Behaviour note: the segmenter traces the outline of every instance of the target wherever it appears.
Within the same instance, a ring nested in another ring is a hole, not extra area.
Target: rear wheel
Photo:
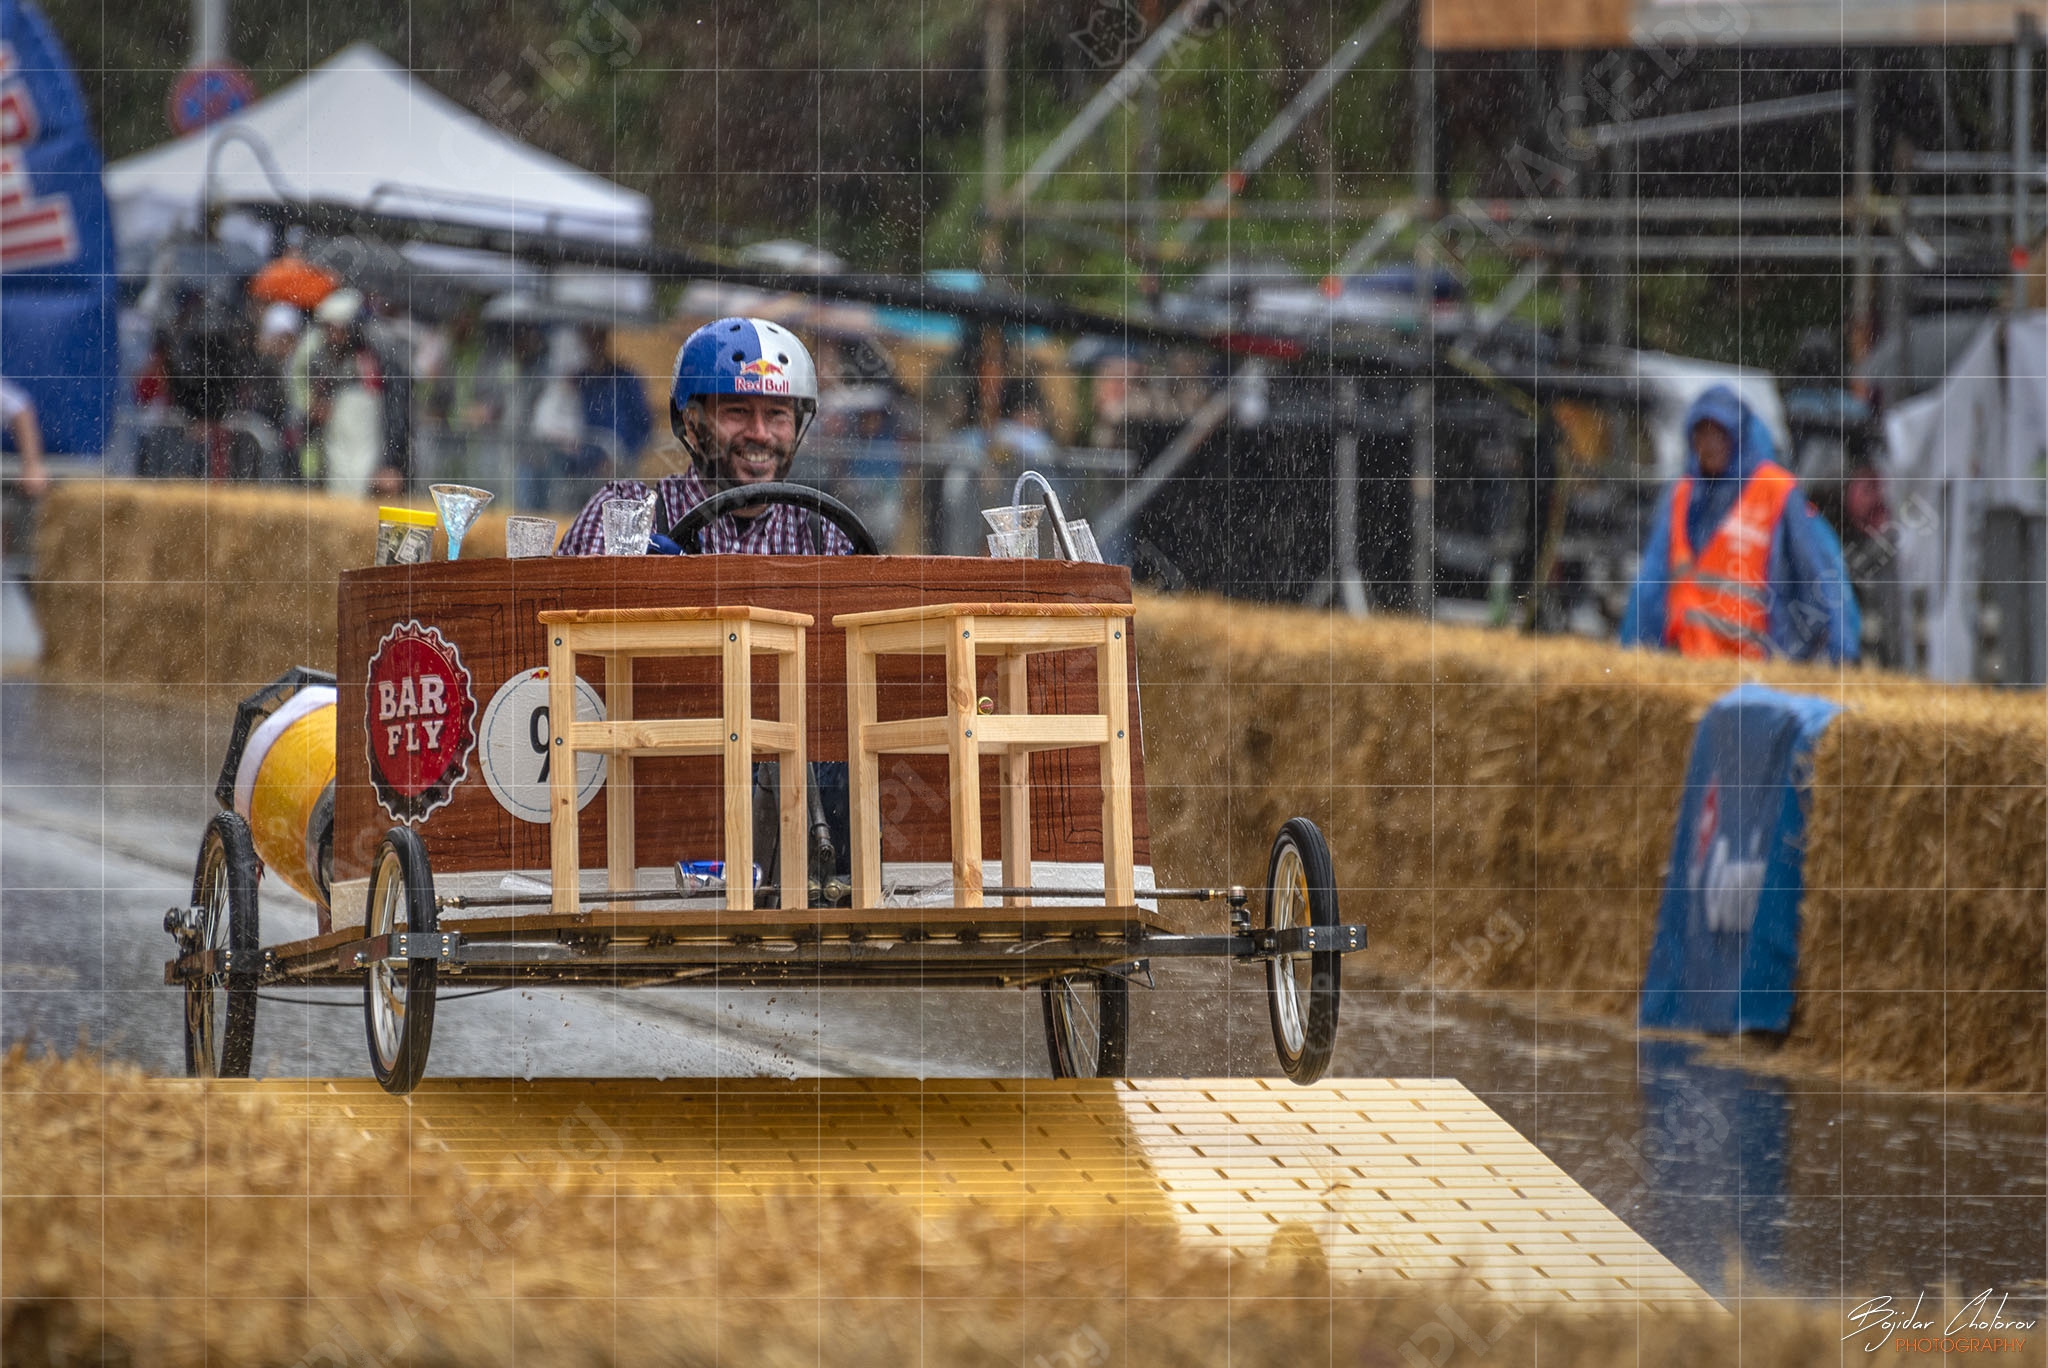
[[[394,956],[372,962],[366,971],[365,1010],[368,1044],[374,1074],[385,1091],[402,1095],[412,1090],[423,1076],[430,1047],[438,976],[438,961]],[[398,932],[434,933],[438,926],[431,870],[422,842],[412,830],[394,826],[381,841],[369,886],[364,935],[372,937]]]
[[[1315,1082],[1327,1071],[1333,1049],[1341,990],[1341,954],[1333,950],[1274,956],[1267,961],[1268,999],[1276,1049],[1286,1076],[1300,1085]],[[1338,924],[1337,896],[1330,850],[1318,828],[1307,818],[1295,817],[1282,826],[1272,848],[1266,892],[1266,926],[1275,932],[1304,927],[1332,927]]]
[[[219,812],[212,820],[203,839],[192,892],[193,950],[232,955],[232,969],[217,968],[186,981],[184,1048],[188,1075],[195,1077],[247,1077],[250,1071],[256,1020],[260,940],[258,884],[261,870],[245,820],[233,812]]]
[[[1129,1018],[1129,984],[1125,978],[1106,971],[1067,974],[1042,985],[1042,998],[1050,1062],[1054,1077],[1118,1077],[1126,1071]]]

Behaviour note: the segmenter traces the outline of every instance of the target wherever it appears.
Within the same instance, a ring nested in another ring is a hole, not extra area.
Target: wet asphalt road
[[[2037,1095],[1985,1101],[1853,1091],[1699,1062],[1686,1044],[1638,1041],[1615,1026],[1546,1014],[1539,994],[1511,1000],[1407,991],[1375,981],[1368,957],[1351,962],[1334,1075],[1457,1077],[1718,1297],[1836,1297],[1937,1288],[1992,1289],[2040,1306],[2048,1264],[2048,1101]],[[186,901],[230,719],[175,705],[139,706],[114,693],[0,683],[0,1039],[65,1050],[81,1043],[158,1072],[182,1071],[180,993],[162,984],[165,908]],[[995,990],[751,991],[511,990],[447,1003],[437,1014],[430,1071],[440,1076],[1043,1075],[1047,1070],[1038,995]],[[1162,964],[1156,991],[1133,993],[1132,1072],[1164,1076],[1276,1073],[1260,975],[1224,964]],[[269,1076],[367,1075],[359,994],[278,991],[324,1003],[262,1002],[255,1069]],[[312,908],[270,884],[262,894],[265,942],[312,933]]]

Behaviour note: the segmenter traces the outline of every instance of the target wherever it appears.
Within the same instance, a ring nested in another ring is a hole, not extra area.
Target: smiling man
[[[659,479],[656,529],[672,527],[691,509],[720,490],[787,479],[801,440],[817,411],[818,387],[812,358],[793,333],[765,319],[729,317],[694,331],[677,354],[670,403],[671,426],[690,462],[687,468]],[[811,511],[787,505],[762,505],[738,510],[709,522],[700,537],[703,552],[785,555],[850,554],[853,546],[843,532]],[[585,506],[562,539],[558,555],[603,554],[602,504],[615,497],[645,499],[651,490],[639,479],[607,483]]]

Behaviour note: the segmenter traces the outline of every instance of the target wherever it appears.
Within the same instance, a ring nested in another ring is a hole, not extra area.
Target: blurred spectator
[[[652,434],[652,418],[642,378],[619,362],[613,352],[610,328],[597,324],[585,324],[580,331],[586,358],[580,381],[585,426],[586,460],[594,444],[603,460],[595,469],[578,473],[588,475],[606,467],[605,479],[632,473]]]
[[[250,371],[251,331],[243,308],[210,292],[189,289],[180,292],[178,309],[164,339],[164,372],[171,404],[196,424],[217,424],[233,410],[240,378]]]
[[[1100,448],[1117,448],[1127,445],[1127,424],[1143,415],[1133,412],[1133,365],[1127,357],[1112,354],[1100,361],[1093,372],[1091,391],[1092,424],[1088,444]]]
[[[286,450],[295,450],[294,416],[287,387],[287,372],[305,329],[304,317],[294,305],[280,302],[269,305],[262,313],[256,341],[256,361],[245,381],[245,408],[268,424]]]
[[[893,385],[885,383],[836,384],[822,390],[816,437],[855,444],[844,468],[845,494],[881,545],[892,545],[902,525],[906,493],[903,449],[898,445],[904,438],[906,425],[898,408],[902,400]]]
[[[138,399],[167,399],[166,422],[145,436],[138,448],[138,471],[146,476],[248,481],[265,476],[265,456],[278,450],[274,437],[252,434],[240,419],[248,404],[250,379],[256,367],[255,327],[240,291],[185,284],[178,289],[173,316],[159,331],[154,363],[138,383]]]
[[[1009,504],[1015,478],[1022,469],[1048,466],[1059,450],[1048,430],[1045,408],[1032,380],[1014,376],[1002,383],[1000,416],[992,428],[965,427],[952,438],[970,459],[949,465],[940,481],[925,481],[923,519],[935,555],[979,555],[985,544],[977,510]]]
[[[443,428],[468,427],[484,355],[484,347],[477,308],[473,305],[460,309],[445,327],[431,332],[416,357],[416,373],[423,388],[424,412],[430,421]]]
[[[302,468],[309,478],[321,479],[330,493],[345,496],[393,497],[404,491],[404,447],[392,443],[393,428],[402,433],[402,425],[393,424],[386,365],[369,343],[364,328],[362,295],[353,289],[341,289],[326,297],[315,311],[315,328],[299,351],[294,363],[303,362],[303,408],[306,438]]]
[[[534,323],[522,321],[509,324],[494,324],[487,330],[480,356],[476,382],[465,407],[457,412],[460,422],[469,428],[506,430],[523,425],[537,396],[541,366],[548,345],[545,333]]]
[[[362,315],[366,338],[394,373],[410,376],[415,372],[415,358],[431,332],[429,325],[412,316],[387,295],[373,292],[365,295]]]
[[[988,451],[991,463],[1028,467],[1049,461],[1056,453],[1057,445],[1050,433],[1047,410],[1036,384],[1027,378],[1012,377],[1004,381],[1001,393],[1001,417],[990,434]]]
[[[24,495],[30,499],[37,499],[47,490],[49,479],[45,464],[41,430],[33,402],[25,391],[0,377],[0,426],[13,441],[14,448],[21,459],[21,471],[18,482]]]
[[[581,381],[587,358],[582,341],[574,329],[559,326],[549,335],[544,372],[532,413],[531,434],[534,440],[521,446],[519,466],[519,505],[523,508],[565,508],[581,505],[570,489],[584,463],[586,423]]]

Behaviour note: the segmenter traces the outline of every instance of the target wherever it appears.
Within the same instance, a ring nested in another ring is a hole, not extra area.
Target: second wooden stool
[[[853,906],[875,908],[881,901],[879,758],[887,754],[945,754],[949,756],[953,885],[957,906],[983,906],[982,825],[979,764],[982,753],[1002,756],[1000,800],[1004,884],[1015,887],[1031,885],[1029,753],[1083,747],[1099,750],[1101,768],[1103,865],[1107,907],[1134,905],[1134,859],[1129,735],[1128,634],[1133,605],[1011,602],[945,604],[836,616],[832,622],[847,633]],[[944,655],[949,709],[944,716],[878,722],[876,657],[893,654]],[[1028,655],[1091,648],[1096,656],[1098,712],[1091,714],[1030,715],[1026,685]],[[998,713],[979,713],[977,662],[979,656],[998,657]]]

